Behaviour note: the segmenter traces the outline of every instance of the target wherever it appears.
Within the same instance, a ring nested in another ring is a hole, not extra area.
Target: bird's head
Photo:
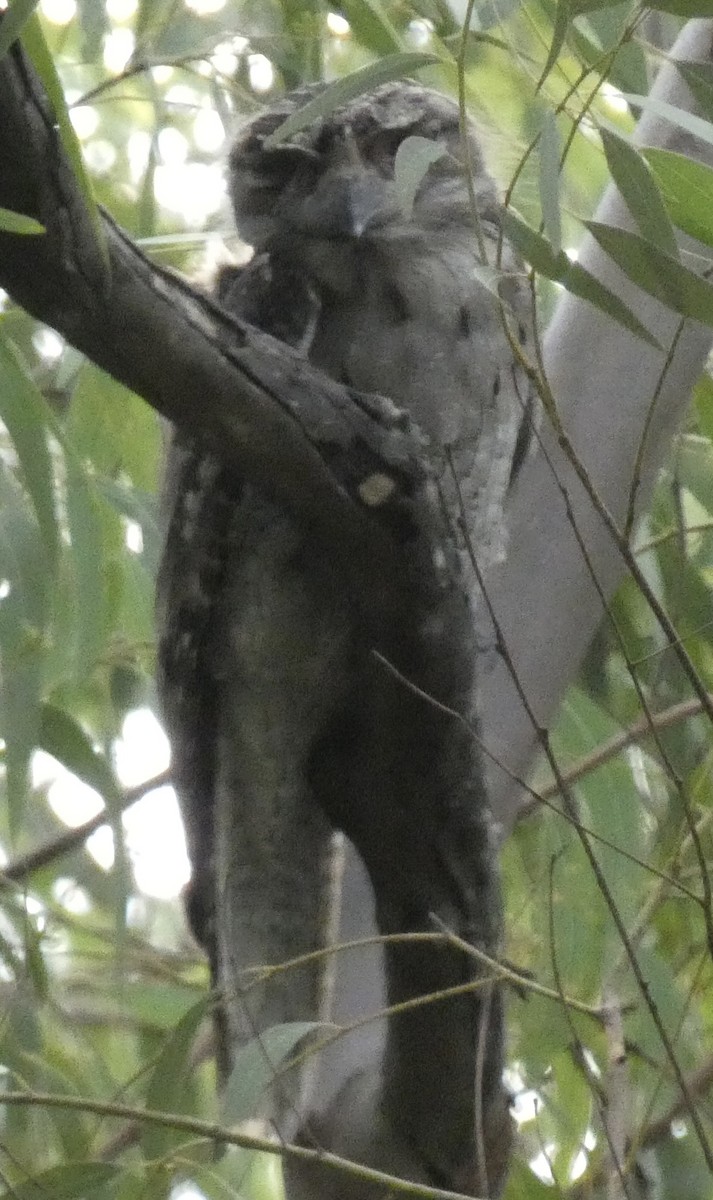
[[[350,102],[279,142],[272,137],[285,120],[317,96],[322,87],[303,88],[282,98],[242,129],[229,155],[230,192],[239,233],[257,249],[265,247],[276,235],[340,240],[379,236],[396,228],[407,234],[410,227],[433,229],[468,217],[470,201],[465,170],[470,169],[481,216],[497,211],[494,187],[484,168],[477,138],[469,125],[464,146],[457,105],[440,94],[407,80],[386,84]],[[397,154],[402,164],[410,153],[412,166],[400,169]]]

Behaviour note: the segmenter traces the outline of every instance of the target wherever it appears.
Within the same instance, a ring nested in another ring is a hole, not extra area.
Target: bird
[[[235,1047],[274,1024],[322,1020],[328,1012],[329,959],[261,977],[258,969],[316,953],[333,939],[339,864],[337,829],[353,835],[344,799],[330,803],[325,782],[355,774],[354,745],[374,735],[357,711],[370,648],[335,563],[306,525],[254,485],[240,478],[190,431],[178,430],[169,451],[165,493],[168,532],[157,587],[158,685],[193,872],[187,899],[189,923],[209,955],[215,984],[245,979],[245,987],[227,999],[219,1048],[225,1075]],[[216,285],[217,300],[232,313],[292,347],[323,372],[357,392],[387,396],[428,436],[464,562],[474,550],[485,569],[507,551],[503,506],[529,442],[533,404],[527,377],[512,346],[531,338],[528,295],[519,260],[502,236],[502,209],[472,123],[463,128],[456,102],[416,82],[398,79],[342,103],[282,138],[279,127],[324,93],[323,85],[303,87],[277,99],[238,131],[228,158],[228,187],[238,234],[253,250],[248,264],[223,270]],[[281,1078],[270,1112],[285,1136],[291,1136],[309,1084],[299,1075]],[[501,1072],[502,1036],[494,1033],[491,1074]],[[487,886],[497,908],[497,866],[493,864]],[[490,949],[498,915],[483,915]]]

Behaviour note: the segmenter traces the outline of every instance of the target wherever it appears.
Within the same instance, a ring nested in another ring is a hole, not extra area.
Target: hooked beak
[[[372,169],[352,165],[325,172],[313,192],[300,204],[292,215],[295,223],[301,231],[322,238],[360,238],[388,222],[397,210],[393,193],[393,185]]]

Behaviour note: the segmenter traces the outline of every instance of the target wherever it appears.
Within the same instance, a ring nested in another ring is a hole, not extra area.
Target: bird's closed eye
[[[320,158],[315,151],[307,147],[293,144],[285,143],[267,149],[260,147],[259,152],[259,158],[260,172],[275,177],[275,182],[287,181],[301,166],[317,162]]]

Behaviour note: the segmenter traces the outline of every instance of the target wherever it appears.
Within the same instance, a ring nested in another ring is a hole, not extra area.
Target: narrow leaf
[[[191,1056],[197,1032],[212,1001],[210,997],[203,997],[199,1002],[191,1007],[178,1022],[166,1040],[153,1070],[147,1091],[146,1108],[182,1114],[190,1111],[192,1098],[190,1083],[193,1072]],[[148,1124],[142,1131],[142,1144],[144,1155],[147,1159],[158,1159],[169,1153],[172,1148],[186,1140],[186,1133]]]
[[[217,1167],[208,1167],[195,1162],[190,1164],[190,1177],[199,1187],[202,1194],[209,1200],[244,1200],[246,1194],[245,1181],[249,1180],[252,1161],[255,1157],[254,1153],[242,1151],[239,1155],[239,1163],[237,1170],[240,1182],[238,1191],[230,1182],[223,1179],[221,1175],[225,1170],[225,1155]],[[271,1195],[271,1200],[278,1200],[282,1190],[278,1186]],[[228,1148],[231,1159],[235,1157],[235,1147]],[[248,1192],[252,1200],[256,1200],[252,1186]]]
[[[47,653],[46,627],[50,610],[50,594],[46,552],[36,520],[32,517],[25,497],[8,471],[0,465],[0,582],[2,586],[0,601],[0,735],[5,741],[6,790],[11,838],[15,840],[22,828],[27,791],[27,771],[30,755],[36,744],[39,721],[39,702]]]
[[[110,1163],[98,1162],[73,1162],[50,1168],[16,1183],[0,1194],[0,1200],[37,1200],[41,1197],[50,1197],[54,1200],[76,1200],[80,1197],[84,1200],[88,1200],[101,1189],[105,1188],[107,1184],[121,1177],[122,1170]]]
[[[67,474],[66,479],[67,510],[77,603],[81,608],[81,619],[77,624],[76,669],[79,675],[93,670],[100,654],[103,634],[105,589],[105,558],[98,496],[82,465],[66,447]]]
[[[713,123],[701,117],[658,98],[641,94],[622,93],[624,99],[631,105],[635,107],[648,110],[670,122],[684,129],[695,137],[707,143],[713,144]]]
[[[0,229],[6,232],[23,235],[37,235],[45,232],[45,227],[33,218],[6,208],[0,207]],[[5,30],[5,21],[0,27],[0,34]]]
[[[561,250],[561,219],[559,189],[560,171],[560,138],[554,113],[548,107],[544,113],[539,145],[539,186],[542,216],[545,233],[556,256]]]
[[[504,214],[504,230],[508,237],[534,269],[545,277],[562,284],[569,292],[587,301],[635,335],[651,345],[658,347],[658,342],[620,299],[578,263],[572,263],[563,251],[555,255],[546,239],[529,226],[510,209]]]
[[[392,54],[332,83],[296,112],[291,114],[265,141],[265,147],[275,146],[286,140],[294,134],[326,116],[348,102],[382,84],[406,76],[419,69],[440,62],[439,57],[431,53],[415,51]]]
[[[672,60],[676,68],[685,80],[704,116],[713,117],[713,64],[706,62],[696,62]]]
[[[546,239],[518,216],[512,209],[508,208],[503,215],[503,226],[505,234],[532,267],[539,273],[550,279],[559,281],[569,265],[564,251],[556,254]]]
[[[575,262],[570,264],[569,269],[562,278],[561,282],[567,291],[590,303],[633,334],[653,347],[660,349],[660,344],[623,301],[580,264]]]
[[[708,245],[713,247],[713,169],[702,163],[672,151],[655,148],[644,148],[642,152],[652,168],[673,223],[684,232]]]
[[[54,475],[47,434],[48,409],[45,401],[12,343],[0,331],[0,418],[8,430],[18,457],[24,483],[33,506],[48,556],[47,568],[51,572],[57,559],[59,536],[55,502],[55,490]]]
[[[713,0],[656,0],[648,5],[652,10],[668,13],[687,19],[699,17],[704,18],[713,16]]]
[[[627,276],[643,290],[661,301],[677,313],[713,327],[713,286],[677,261],[634,233],[595,222],[587,222],[587,226],[599,244]]]
[[[397,151],[394,163],[394,180],[400,206],[407,219],[411,217],[415,197],[419,187],[430,166],[446,153],[445,146],[420,136],[409,136],[402,142]]]
[[[264,1097],[283,1063],[292,1053],[306,1036],[318,1030],[324,1030],[328,1027],[315,1022],[290,1022],[270,1028],[244,1046],[237,1054],[225,1090],[223,1103],[224,1119],[231,1124],[246,1120],[256,1114]]]
[[[59,129],[63,148],[68,157],[88,214],[93,232],[96,249],[107,272],[109,262],[102,224],[90,181],[84,165],[80,143],[70,120],[61,82],[55,66],[53,57],[48,47],[37,15],[33,12],[26,21],[23,31],[23,44],[38,74],[52,106]]]
[[[39,0],[12,0],[9,6],[3,13],[3,18],[0,27],[0,59],[4,56],[18,37],[26,23],[38,5]]]
[[[643,237],[678,260],[679,255],[672,223],[651,169],[643,156],[628,140],[605,128],[601,128],[600,132],[607,161],[612,176]]]
[[[381,56],[401,51],[403,43],[399,33],[386,14],[386,6],[375,0],[343,0],[340,9],[349,22],[356,37],[364,46]]]
[[[485,0],[475,8],[471,22],[471,31],[482,32],[500,25],[504,23],[522,6],[523,0]]]
[[[536,85],[536,92],[540,91],[557,61],[564,44],[570,22],[573,14],[569,0],[558,0],[555,11],[552,30],[552,37],[546,61]]]
[[[39,741],[41,748],[54,757],[74,775],[96,791],[108,802],[118,804],[121,796],[121,790],[113,770],[106,757],[97,750],[89,736],[72,716],[51,704],[46,703],[41,706]]]

